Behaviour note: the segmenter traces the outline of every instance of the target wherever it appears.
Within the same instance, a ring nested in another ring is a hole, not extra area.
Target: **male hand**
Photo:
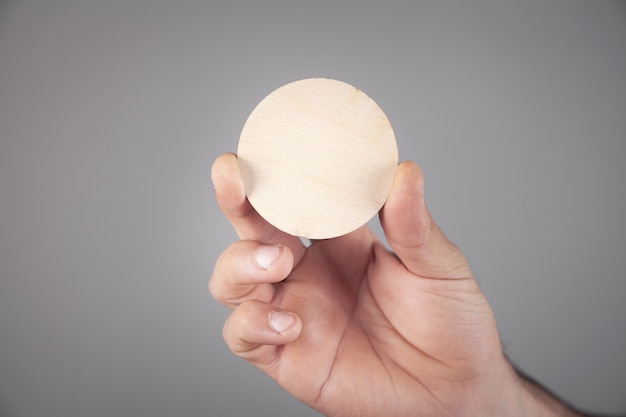
[[[405,162],[399,165],[389,197],[379,216],[386,238],[394,253],[389,252],[366,226],[335,239],[314,241],[306,248],[299,238],[281,232],[266,222],[247,202],[235,154],[225,154],[213,164],[212,177],[218,204],[241,238],[221,253],[209,283],[212,296],[233,310],[223,329],[224,340],[233,352],[262,370],[295,397],[328,416],[407,416],[416,417],[518,415],[506,408],[521,398],[515,373],[503,355],[492,311],[481,292],[463,255],[442,233],[434,223],[424,203],[422,172],[415,163]]]

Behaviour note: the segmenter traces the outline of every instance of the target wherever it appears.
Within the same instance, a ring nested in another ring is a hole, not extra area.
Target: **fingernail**
[[[271,327],[278,333],[282,333],[287,330],[295,324],[296,320],[295,316],[293,314],[279,311],[274,311],[270,313],[269,323]]]
[[[255,254],[255,261],[262,269],[267,270],[275,261],[278,257],[281,250],[281,246],[277,245],[265,245],[257,247]]]

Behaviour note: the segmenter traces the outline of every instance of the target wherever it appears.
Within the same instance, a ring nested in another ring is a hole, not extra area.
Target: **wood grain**
[[[311,78],[290,83],[279,88],[263,99],[251,113],[242,130],[237,151],[246,194],[253,207],[272,225],[290,234],[311,239],[322,239],[336,237],[350,232],[367,223],[378,211],[387,199],[398,162],[398,150],[392,126],[384,113],[376,103],[362,91],[341,81],[321,78]]]

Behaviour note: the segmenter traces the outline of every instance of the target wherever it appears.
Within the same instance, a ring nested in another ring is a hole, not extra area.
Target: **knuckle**
[[[210,278],[208,282],[208,289],[210,294],[214,299],[219,300],[223,297],[221,297],[222,292],[220,290],[215,273],[213,273]]]
[[[222,336],[230,350],[236,354],[241,354],[246,352],[255,344],[250,341],[251,336],[253,339],[257,331],[254,318],[257,314],[254,303],[248,302],[244,302],[236,308],[226,320],[222,330]]]
[[[220,301],[224,300],[228,291],[227,291],[229,271],[233,271],[233,262],[236,249],[236,242],[227,247],[218,257],[215,262],[214,267],[208,282],[208,289],[211,295],[216,299]]]

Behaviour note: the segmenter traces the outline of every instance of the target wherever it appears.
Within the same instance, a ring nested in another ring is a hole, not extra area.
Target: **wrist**
[[[518,417],[585,417],[555,395],[536,381],[525,374],[508,363],[510,381],[509,388],[510,404],[515,407],[499,415],[515,416]]]
[[[490,390],[488,406],[483,415],[498,417],[506,416],[511,417],[586,417],[571,407],[531,378],[516,369],[503,357],[499,371]]]
[[[554,394],[533,379],[516,369],[515,371],[521,393],[521,398],[526,407],[526,413],[521,415],[527,416],[550,417],[584,417],[584,415],[576,410],[568,404],[560,399]]]

